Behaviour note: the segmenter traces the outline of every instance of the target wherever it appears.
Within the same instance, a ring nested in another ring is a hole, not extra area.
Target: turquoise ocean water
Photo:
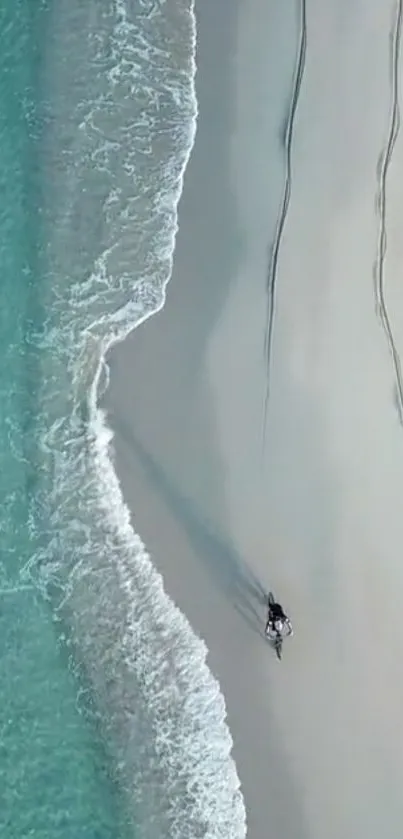
[[[0,9],[0,283],[1,297],[0,320],[0,538],[0,835],[12,839],[127,839],[179,839],[244,837],[244,812],[221,692],[205,664],[206,649],[171,602],[138,536],[133,532],[110,458],[111,435],[96,402],[109,381],[105,355],[109,347],[162,305],[172,263],[182,177],[195,137],[197,108],[194,87],[196,31],[192,0],[3,0]]]

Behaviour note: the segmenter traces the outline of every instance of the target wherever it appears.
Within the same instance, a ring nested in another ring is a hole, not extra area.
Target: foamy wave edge
[[[226,720],[225,700],[218,681],[214,678],[206,662],[208,651],[205,643],[194,632],[188,620],[164,590],[163,579],[154,566],[143,542],[132,526],[130,511],[124,500],[118,476],[115,471],[111,457],[112,430],[108,427],[105,414],[99,406],[101,375],[106,371],[108,375],[107,354],[116,344],[120,343],[136,328],[162,309],[165,304],[167,286],[171,277],[178,224],[178,206],[183,188],[183,180],[195,140],[198,116],[195,78],[197,69],[195,56],[197,39],[195,5],[192,1],[189,12],[192,17],[192,90],[194,101],[194,116],[189,133],[189,145],[176,191],[172,196],[176,219],[172,235],[170,267],[159,301],[150,311],[141,311],[135,302],[127,304],[110,317],[112,336],[103,339],[99,363],[88,395],[92,452],[99,483],[99,503],[112,529],[119,534],[119,539],[134,556],[136,563],[136,572],[147,576],[160,610],[164,610],[166,622],[179,634],[186,649],[186,659],[181,664],[182,675],[186,670],[187,686],[183,712],[191,722],[183,727],[192,731],[194,741],[183,744],[183,759],[189,761],[189,775],[194,774],[194,785],[201,789],[199,821],[206,824],[204,839],[243,839],[246,835],[246,812],[235,762],[231,755],[233,742]],[[130,595],[131,581],[122,565],[122,585]]]

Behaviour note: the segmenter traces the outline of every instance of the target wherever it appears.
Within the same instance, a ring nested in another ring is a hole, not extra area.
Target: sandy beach
[[[270,255],[283,198],[286,163],[284,144],[301,33],[301,4],[268,0],[200,0],[198,4],[198,131],[181,198],[174,267],[164,307],[110,354],[111,381],[105,402],[114,432],[115,462],[135,528],[144,541],[169,593],[209,648],[208,662],[225,695],[235,759],[247,810],[248,839],[357,839],[400,839],[403,821],[403,735],[400,721],[403,698],[401,599],[403,572],[399,548],[403,541],[403,429],[399,421],[399,348],[403,348],[402,240],[399,223],[403,215],[403,151],[401,135],[394,139],[391,63],[398,6],[360,0],[310,0],[306,6],[306,58],[292,137],[290,202],[278,252],[271,359],[265,353]],[[295,630],[279,664],[264,638],[265,596],[272,588],[292,618]],[[378,263],[381,225],[387,228],[387,248],[383,264]],[[264,402],[269,375],[270,389],[264,434]]]

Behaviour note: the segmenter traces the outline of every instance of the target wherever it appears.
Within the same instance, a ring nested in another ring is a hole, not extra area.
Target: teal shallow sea
[[[10,837],[108,837],[128,835],[122,823],[123,812],[116,789],[108,776],[106,755],[88,719],[78,712],[78,684],[59,641],[49,602],[28,582],[22,584],[20,574],[36,548],[28,524],[31,503],[36,487],[35,427],[40,375],[37,353],[28,345],[31,333],[43,327],[42,284],[39,255],[43,245],[37,211],[40,185],[36,162],[35,134],[38,130],[35,112],[36,81],[40,56],[40,32],[45,12],[39,8],[32,16],[32,3],[2,3],[0,14],[1,50],[0,79],[0,159],[1,183],[0,250],[1,284],[0,334],[2,363],[0,368],[1,536],[0,634],[1,640],[0,675],[0,835]]]
[[[143,839],[244,836],[244,812],[220,690],[205,664],[206,648],[165,594],[162,583],[131,524],[110,459],[111,436],[96,400],[109,381],[105,355],[109,347],[163,305],[174,252],[178,200],[195,133],[195,20],[191,0],[86,1],[70,0],[3,0],[0,11],[0,350],[0,630],[0,835],[12,839],[82,839]]]

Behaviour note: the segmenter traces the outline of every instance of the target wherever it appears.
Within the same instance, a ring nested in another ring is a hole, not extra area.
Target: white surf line
[[[295,119],[302,83],[305,65],[307,38],[306,0],[300,0],[300,34],[291,100],[284,138],[284,144],[286,163],[283,196],[274,239],[271,249],[267,282],[268,307],[264,345],[264,354],[266,359],[267,369],[266,385],[264,400],[262,430],[262,447],[264,452],[267,421],[267,414],[270,391],[270,381],[272,346],[276,295],[277,274],[279,253],[290,201],[292,181],[292,147]]]
[[[198,834],[215,839],[244,839],[246,832],[246,811],[235,761],[232,755],[233,741],[226,719],[225,699],[219,684],[207,665],[207,646],[195,633],[184,614],[178,609],[165,591],[161,575],[157,572],[139,536],[133,528],[130,511],[124,500],[118,476],[111,458],[111,443],[113,435],[98,404],[100,377],[107,364],[106,357],[112,347],[124,340],[127,335],[163,308],[171,275],[177,229],[177,207],[182,193],[184,176],[194,144],[197,126],[198,108],[194,83],[196,71],[196,21],[193,1],[189,7],[192,25],[192,91],[194,99],[189,132],[189,143],[181,174],[174,193],[175,224],[173,229],[170,268],[159,298],[151,310],[140,315],[137,304],[130,301],[108,317],[112,333],[102,339],[98,366],[89,391],[88,400],[95,471],[98,477],[101,507],[113,533],[119,537],[119,550],[115,567],[123,593],[127,597],[129,619],[125,655],[133,657],[130,663],[140,680],[145,671],[149,674],[144,687],[150,690],[154,677],[145,661],[152,661],[153,628],[156,618],[164,612],[164,639],[168,647],[171,640],[172,676],[166,682],[166,690],[177,694],[177,678],[181,678],[182,704],[182,722],[179,730],[174,718],[167,734],[165,730],[156,747],[169,756],[166,768],[169,784],[174,776],[183,773],[184,764],[188,775],[188,802],[192,803],[193,790],[197,787],[200,791],[192,806],[190,816],[186,812],[178,828],[181,836],[195,835],[191,822],[195,823]],[[149,626],[143,641],[148,644],[142,660],[135,645],[139,622],[134,613],[138,592],[154,588],[153,608],[143,611]],[[162,719],[164,711],[164,695],[160,692],[152,698],[159,703],[153,719]],[[173,797],[170,812],[179,804]],[[97,329],[95,321],[88,329]],[[118,0],[117,7],[121,11],[122,3]],[[192,679],[186,682],[189,671]],[[187,769],[186,757],[191,760]]]
[[[403,426],[403,381],[400,357],[395,344],[385,299],[385,292],[384,267],[387,248],[386,215],[386,185],[388,170],[400,128],[399,87],[398,67],[399,63],[403,8],[403,0],[398,0],[396,7],[396,14],[391,33],[391,49],[390,53],[391,67],[391,107],[388,134],[386,145],[380,155],[378,163],[378,192],[376,201],[379,217],[379,231],[377,247],[377,253],[373,272],[374,280],[375,310],[385,334],[392,359],[396,389],[396,405],[400,424]]]
[[[36,591],[35,586],[25,585],[23,586],[19,586],[11,588],[4,588],[0,589],[0,597],[3,596],[13,595],[21,593],[27,591],[34,592]]]
[[[98,406],[98,386],[100,373],[108,351],[115,342],[105,343],[104,352],[88,396],[91,419],[92,448],[97,476],[100,508],[119,542],[119,550],[111,555],[121,588],[122,595],[128,598],[125,656],[132,657],[130,663],[140,684],[146,670],[149,675],[144,682],[144,689],[150,691],[155,678],[146,662],[155,660],[156,654],[152,639],[164,640],[161,650],[162,661],[165,654],[164,649],[170,649],[170,665],[165,684],[165,694],[161,690],[151,696],[155,704],[154,719],[163,719],[165,695],[170,691],[179,704],[172,703],[172,710],[181,713],[182,721],[180,727],[174,715],[157,746],[166,761],[167,783],[173,790],[175,773],[187,772],[189,790],[197,783],[201,794],[194,799],[191,811],[182,814],[179,831],[171,832],[172,837],[192,835],[192,828],[186,826],[195,823],[201,835],[214,839],[245,839],[247,832],[245,804],[233,752],[233,739],[228,725],[225,698],[218,681],[207,665],[208,647],[194,631],[186,616],[174,603],[165,590],[162,576],[155,568],[142,540],[133,527],[130,510],[124,500],[119,478],[110,455],[113,432],[107,425],[105,412]],[[134,614],[140,593],[146,589],[154,593],[140,620]],[[187,799],[177,792],[170,802],[174,811]],[[143,634],[142,653],[138,651],[136,639],[139,628]],[[155,632],[156,618],[161,625]],[[188,805],[193,802],[190,794]],[[187,755],[191,761],[186,764]]]

